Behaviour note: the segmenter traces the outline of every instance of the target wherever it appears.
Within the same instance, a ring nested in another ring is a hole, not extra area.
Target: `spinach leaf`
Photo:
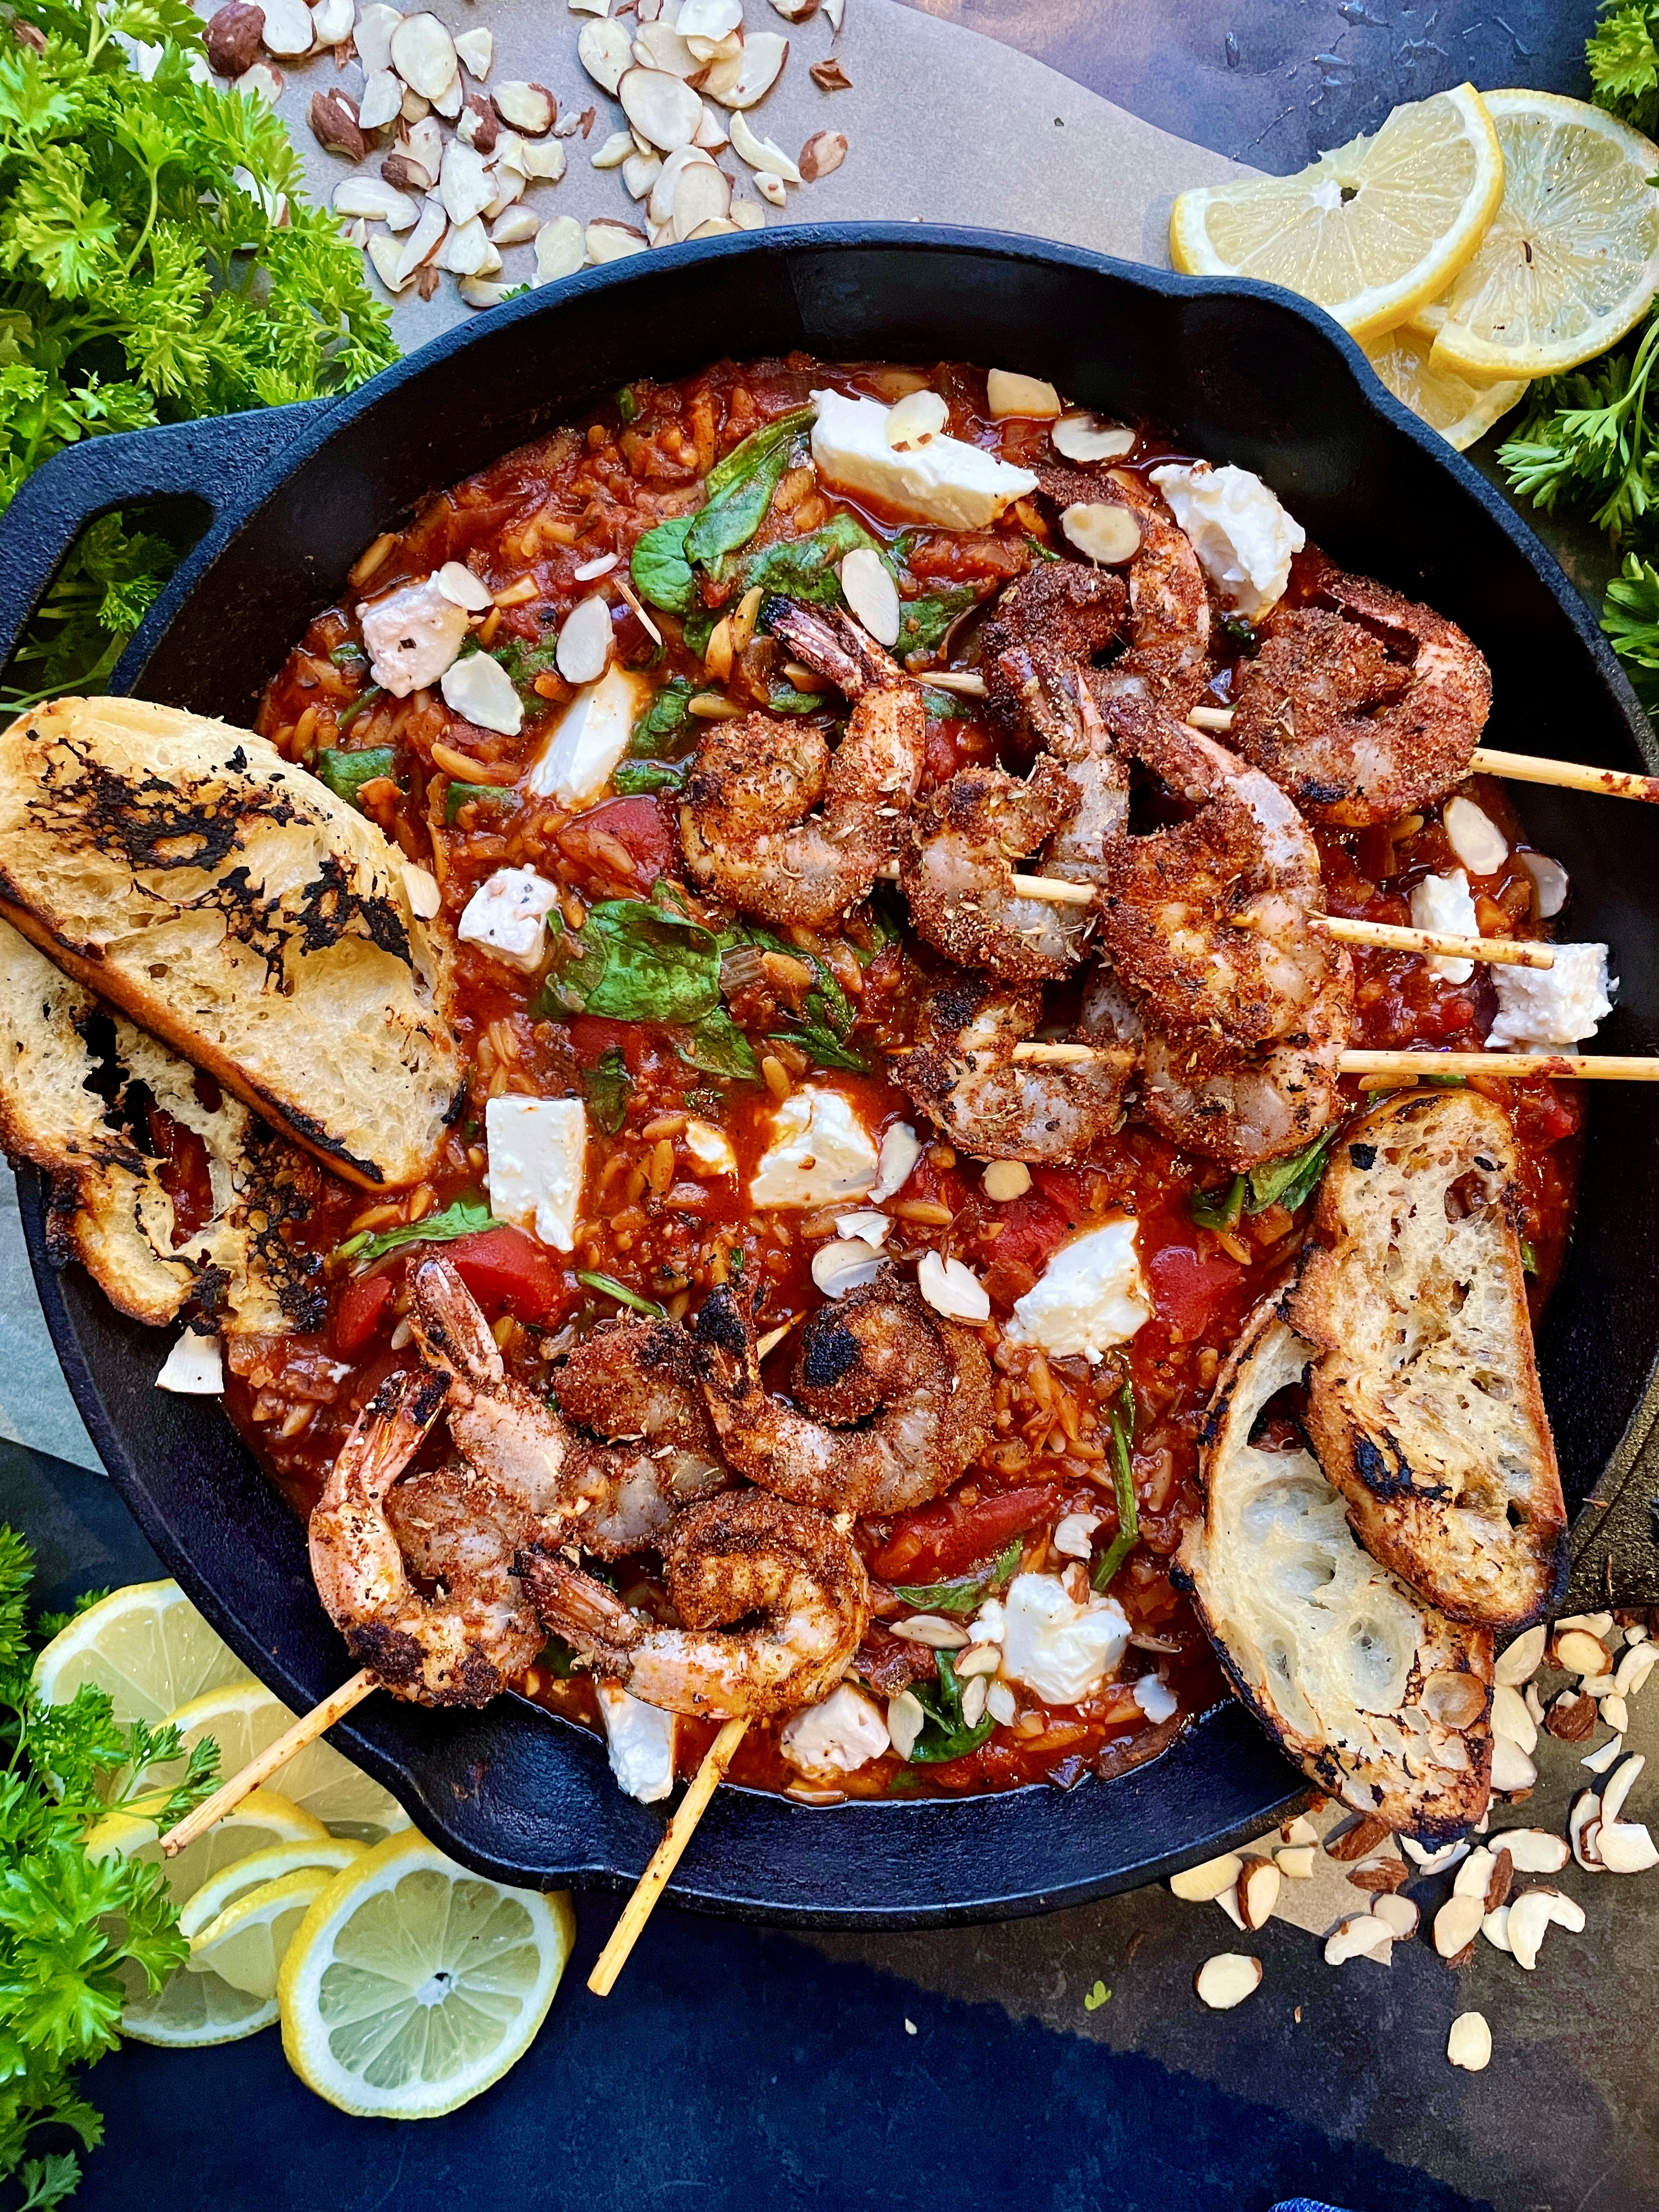
[[[1131,1451],[1136,1421],[1135,1403],[1131,1386],[1126,1380],[1110,1412],[1114,1462],[1114,1479],[1119,1526],[1111,1544],[1095,1565],[1090,1580],[1095,1591],[1106,1590],[1139,1537],[1138,1502],[1133,1485]]]
[[[925,1586],[894,1586],[896,1595],[919,1609],[968,1616],[975,1612],[988,1592],[1005,1584],[1012,1577],[1021,1556],[1023,1544],[1016,1539],[995,1559],[965,1576]]]
[[[331,650],[328,657],[332,665],[342,668],[355,668],[367,665],[367,656],[363,648],[360,644],[349,641]]]
[[[629,738],[629,752],[635,757],[659,757],[672,750],[672,741],[681,734],[689,718],[689,703],[697,690],[685,677],[674,676],[655,694],[648,707],[634,725]]]
[[[690,612],[696,602],[695,581],[685,542],[694,518],[689,515],[668,519],[644,533],[635,543],[630,560],[630,572],[635,588],[650,605],[665,611],[684,616]]]
[[[611,1047],[604,1051],[593,1066],[586,1073],[584,1082],[588,1104],[602,1131],[614,1136],[623,1126],[632,1086],[623,1056],[619,1048]]]
[[[680,1056],[689,1065],[706,1073],[737,1079],[758,1079],[758,1065],[746,1036],[733,1022],[724,1006],[718,1006],[696,1024],[688,1044],[680,1048]]]
[[[778,483],[787,469],[796,436],[811,422],[813,410],[798,410],[763,427],[744,440],[710,472],[705,483],[706,503],[694,519],[684,541],[684,553],[690,561],[717,568],[723,559],[749,543],[764,518]]]
[[[705,495],[710,501],[750,478],[761,467],[770,462],[781,452],[787,458],[797,437],[809,429],[815,419],[816,409],[809,407],[792,411],[761,427],[741,441],[711,470],[705,481]]]
[[[1249,1196],[1245,1210],[1253,1216],[1277,1202],[1293,1212],[1308,1200],[1322,1176],[1327,1152],[1338,1132],[1334,1127],[1311,1145],[1284,1158],[1267,1163],[1251,1171],[1249,1177]]]
[[[647,1318],[659,1320],[666,1319],[666,1310],[660,1304],[642,1296],[605,1273],[580,1271],[576,1272],[576,1280]]]
[[[856,1010],[828,964],[818,956],[787,945],[770,932],[751,923],[739,927],[728,941],[750,944],[811,966],[817,985],[806,993],[802,1015],[791,1018],[788,1029],[769,1034],[774,1041],[789,1042],[810,1054],[822,1066],[866,1073],[870,1063],[847,1042],[856,1020]]]
[[[934,594],[901,603],[901,630],[894,654],[901,659],[917,651],[934,648],[960,615],[976,604],[981,595],[973,586],[946,586]]]
[[[720,945],[714,933],[655,897],[650,902],[627,900],[603,901],[592,908],[578,938],[580,956],[561,976],[562,985],[580,996],[579,1010],[616,1019],[697,1024],[720,1006]]]
[[[495,1225],[488,1204],[478,1199],[462,1199],[416,1223],[401,1224],[376,1235],[365,1231],[339,1245],[331,1256],[366,1265],[406,1244],[421,1242],[447,1242]]]
[[[322,749],[317,756],[317,775],[331,791],[362,811],[362,787],[368,782],[392,776],[396,750],[389,746],[352,750],[336,749]]]
[[[559,1635],[550,1635],[533,1662],[536,1669],[557,1680],[571,1679],[576,1673],[576,1654],[574,1647]]]
[[[683,641],[687,651],[701,659],[705,655],[718,617],[716,614],[698,604],[685,617],[682,629]]]
[[[462,807],[470,804],[502,812],[514,812],[522,803],[520,793],[510,787],[452,781],[448,786],[446,799],[445,817],[447,825],[453,825]]]
[[[805,694],[787,684],[769,688],[767,704],[768,711],[774,714],[804,714],[816,711],[824,705],[825,694]]]
[[[924,683],[922,694],[925,713],[930,720],[946,720],[955,719],[971,719],[975,711],[975,703],[966,697],[954,693],[927,688]]]
[[[937,1683],[912,1685],[912,1692],[922,1706],[926,1719],[908,1756],[910,1763],[942,1763],[967,1755],[988,1740],[995,1723],[988,1712],[970,1728],[963,1721],[962,1688],[957,1679],[951,1654],[942,1650],[935,1652]]]
[[[817,530],[799,538],[781,540],[760,549],[742,564],[742,586],[745,590],[759,586],[769,594],[776,593],[809,604],[834,605],[843,603],[837,568],[847,553],[860,547],[883,552],[880,544],[851,516],[842,514]]]
[[[550,625],[535,644],[513,637],[492,649],[492,655],[504,669],[527,706],[544,713],[551,704],[533,690],[536,678],[556,670],[557,626]]]
[[[612,777],[613,790],[619,795],[635,795],[678,792],[681,788],[690,763],[686,761],[625,760],[619,763]]]
[[[822,1001],[817,994],[808,994],[804,1017],[787,1031],[769,1033],[773,1040],[790,1042],[806,1053],[819,1066],[861,1073],[870,1071],[867,1059],[844,1043],[821,1017]]]

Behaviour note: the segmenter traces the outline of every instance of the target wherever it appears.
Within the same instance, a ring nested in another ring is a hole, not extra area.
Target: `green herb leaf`
[[[685,762],[666,762],[650,760],[624,760],[619,763],[612,777],[612,787],[618,795],[648,795],[675,793],[682,789],[689,763]]]
[[[686,650],[699,659],[705,656],[715,624],[716,616],[698,602],[685,617],[682,628],[683,641]]]
[[[640,411],[638,404],[631,386],[623,386],[616,395],[616,403],[620,418],[625,426],[636,419]]]
[[[817,711],[825,705],[826,694],[805,694],[787,684],[778,684],[769,688],[767,710],[772,714],[804,714]]]
[[[741,586],[744,591],[758,586],[768,595],[776,594],[812,605],[844,605],[838,570],[846,553],[862,547],[887,556],[880,544],[850,515],[839,514],[818,529],[799,538],[781,540],[760,549],[741,565]]]
[[[759,1068],[748,1039],[722,1006],[708,1014],[693,1028],[689,1042],[680,1048],[680,1056],[690,1066],[701,1071],[732,1079],[758,1080]]]
[[[935,648],[958,617],[977,604],[982,593],[974,586],[947,586],[930,595],[901,603],[901,629],[895,653],[901,660],[915,652]]]
[[[1524,1273],[1536,1277],[1539,1271],[1535,1249],[1529,1240],[1522,1238],[1518,1240],[1521,1260]]]
[[[712,469],[705,481],[705,497],[712,501],[751,478],[756,473],[781,456],[786,462],[795,441],[808,431],[816,417],[816,408],[809,407],[791,411],[764,425],[743,440]]]
[[[1327,1153],[1339,1130],[1334,1127],[1312,1144],[1284,1158],[1267,1163],[1251,1171],[1248,1178],[1249,1197],[1243,1211],[1253,1216],[1277,1202],[1293,1213],[1310,1197],[1323,1174]]]
[[[1085,2011],[1091,2013],[1102,2008],[1109,1999],[1112,1992],[1097,1978],[1083,2000]]]
[[[1111,1409],[1110,1420],[1113,1447],[1115,1493],[1118,1516],[1118,1530],[1108,1549],[1097,1562],[1090,1578],[1095,1591],[1105,1592],[1139,1538],[1138,1502],[1133,1484],[1131,1451],[1136,1423],[1136,1407],[1131,1386],[1126,1380]]]
[[[1243,1213],[1246,1190],[1245,1178],[1237,1176],[1229,1182],[1207,1191],[1194,1190],[1188,1200],[1188,1216],[1196,1225],[1216,1231],[1231,1231],[1237,1227]]]
[[[683,516],[665,520],[647,532],[636,541],[630,559],[630,572],[635,589],[649,604],[665,611],[684,616],[689,614],[696,604],[695,580],[685,545],[693,517]]]
[[[376,1234],[363,1231],[337,1247],[332,1257],[348,1259],[362,1268],[390,1252],[415,1243],[450,1241],[495,1225],[488,1204],[481,1200],[463,1198],[416,1223],[401,1224]]]
[[[623,1055],[617,1047],[607,1048],[584,1078],[588,1105],[602,1131],[615,1135],[624,1124],[632,1084]]]
[[[360,750],[323,749],[317,756],[316,772],[320,780],[337,796],[362,811],[362,789],[365,783],[392,776],[395,764],[395,749],[388,746],[367,748]]]
[[[635,757],[658,757],[672,750],[672,742],[685,731],[690,701],[696,694],[696,687],[683,676],[672,676],[653,697],[649,706],[635,722],[630,733],[629,750]]]
[[[962,1689],[957,1677],[951,1655],[942,1650],[935,1653],[937,1683],[912,1685],[912,1692],[921,1705],[927,1718],[908,1756],[911,1763],[943,1763],[969,1754],[988,1739],[996,1723],[988,1712],[970,1728],[963,1721]]]
[[[566,969],[560,981],[580,996],[580,1011],[615,1019],[697,1025],[720,1007],[720,945],[713,933],[659,901],[603,901],[591,908],[579,939],[582,955],[574,969]]]
[[[511,787],[453,781],[447,787],[445,808],[446,824],[453,826],[463,806],[470,805],[499,813],[515,812],[522,803],[521,794]]]
[[[365,689],[336,720],[337,735],[343,736],[360,716],[384,695],[380,687],[371,684]]]
[[[972,719],[975,711],[975,702],[964,696],[927,687],[924,683],[921,694],[927,718],[933,720],[947,720],[957,719]]]
[[[1656,52],[1650,0],[1605,0],[1600,18],[1586,45],[1586,58],[1597,104],[1650,135],[1659,122],[1659,52]]]
[[[924,1586],[893,1586],[896,1595],[917,1609],[964,1615],[975,1613],[987,1594],[1007,1583],[1016,1569],[1024,1547],[1017,1539],[992,1561],[964,1576]]]
[[[576,1279],[586,1286],[609,1297],[647,1318],[663,1320],[666,1318],[666,1310],[659,1304],[642,1296],[605,1273],[576,1270]]]
[[[574,1646],[556,1634],[550,1634],[533,1663],[538,1669],[559,1680],[572,1679],[577,1673],[577,1655]]]
[[[788,1030],[769,1033],[772,1040],[791,1042],[807,1054],[817,1066],[867,1073],[869,1060],[842,1042],[831,1027],[814,1012],[823,1003],[817,993],[808,993],[804,1018]]]

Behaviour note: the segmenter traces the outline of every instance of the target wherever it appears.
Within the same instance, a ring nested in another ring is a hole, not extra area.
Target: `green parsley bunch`
[[[300,163],[280,119],[261,100],[206,82],[202,26],[186,0],[0,0],[0,507],[52,453],[87,436],[306,398],[351,387],[396,357],[386,312],[368,292],[359,257],[330,214],[307,203]],[[96,689],[164,582],[182,549],[112,515],[87,532],[56,584],[36,632],[9,674],[11,708],[66,688]]]

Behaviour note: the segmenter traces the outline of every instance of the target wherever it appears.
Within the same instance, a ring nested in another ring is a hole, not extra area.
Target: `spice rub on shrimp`
[[[1123,638],[1128,610],[1128,592],[1121,577],[1075,560],[1039,562],[1005,592],[981,632],[980,652],[989,715],[1009,741],[1039,744],[1065,757],[1073,757],[1082,740],[1073,671],[1089,668],[1097,656]]]
[[[690,876],[729,904],[771,922],[823,927],[867,895],[880,869],[894,856],[922,767],[926,717],[919,692],[885,655],[838,609],[825,614],[772,599],[762,609],[762,618],[788,650],[836,684],[854,703],[845,735],[832,755],[821,729],[755,713],[738,721],[711,725],[702,738],[687,777],[679,818],[682,846]]]
[[[1139,544],[1128,563],[1128,647],[1124,653],[1091,683],[1097,698],[1125,696],[1157,697],[1179,714],[1196,702],[1209,681],[1211,611],[1206,578],[1194,548],[1157,490],[1128,470],[1073,466],[1038,468],[1040,489],[1061,512],[1074,505],[1108,504],[1127,509],[1141,532]]]
[[[991,767],[964,767],[915,807],[901,861],[901,878],[913,925],[922,938],[952,960],[1018,982],[1066,974],[1081,955],[1093,920],[1091,911],[1017,894],[1012,882],[1018,859],[1036,851],[1077,814],[1083,794],[1060,763],[1043,757],[1025,781]]]
[[[1365,578],[1336,573],[1322,579],[1316,604],[1274,610],[1256,658],[1239,665],[1230,741],[1237,750],[1285,790],[1311,820],[1356,828],[1385,821],[1437,799],[1467,775],[1491,708],[1491,678],[1483,654],[1462,629],[1431,609]]]
[[[821,1699],[844,1674],[867,1630],[871,1601],[867,1575],[857,1551],[828,1516],[750,1489],[703,1501],[683,1510],[661,1546],[665,1585],[680,1626],[658,1626],[631,1611],[605,1585],[547,1552],[526,1550],[518,1565],[543,1621],[587,1657],[595,1673],[661,1710],[724,1717],[761,1717],[797,1710]],[[758,1625],[739,1629],[730,1625],[759,1615]]]
[[[933,1314],[913,1287],[887,1267],[872,1282],[814,1313],[803,1332],[799,1377],[804,1403],[824,1408],[822,1419],[767,1391],[762,1380],[754,1330],[729,1288],[718,1289],[699,1310],[695,1332],[707,1399],[729,1462],[752,1481],[794,1504],[858,1514],[904,1511],[947,1491],[991,1437],[992,1402],[989,1363],[976,1335]],[[851,1401],[860,1405],[854,1425],[836,1425]]]
[[[1122,1126],[1134,1071],[1133,1053],[1084,1060],[1073,1064],[1017,1061],[1013,1048],[1030,1038],[1042,1018],[1041,989],[995,985],[979,976],[946,979],[928,995],[919,1010],[915,1048],[894,1062],[895,1078],[955,1147],[975,1157],[1056,1164],[1083,1159],[1097,1143]]]
[[[532,1661],[544,1639],[534,1611],[513,1571],[514,1556],[532,1528],[521,1500],[501,1486],[459,1475],[415,1477],[412,1494],[395,1512],[389,1505],[394,1489],[447,1403],[447,1378],[419,1367],[389,1376],[362,1409],[335,1462],[309,1521],[308,1540],[312,1571],[321,1601],[353,1655],[400,1697],[428,1705],[484,1705]],[[443,1585],[439,1595],[424,1595],[410,1579],[410,1562]]]

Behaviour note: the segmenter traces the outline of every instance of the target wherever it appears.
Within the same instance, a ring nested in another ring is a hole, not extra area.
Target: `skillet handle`
[[[331,403],[325,399],[88,439],[59,451],[25,480],[0,520],[0,669],[8,663],[64,559],[86,526],[109,513],[159,497],[184,495],[201,500],[215,517],[235,502],[246,482]]]

